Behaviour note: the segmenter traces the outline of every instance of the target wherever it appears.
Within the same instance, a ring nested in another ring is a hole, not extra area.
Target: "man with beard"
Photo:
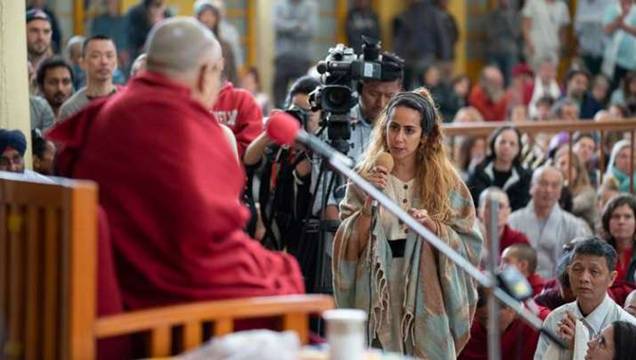
[[[508,109],[509,97],[506,93],[504,87],[504,79],[500,70],[494,66],[488,66],[483,69],[480,79],[479,84],[475,85],[469,96],[469,103],[477,109],[482,115],[486,121],[501,121],[506,120],[507,111]]]
[[[71,66],[62,58],[58,56],[44,60],[37,71],[36,80],[40,94],[45,98],[57,117],[59,110],[62,105],[73,93],[73,82],[74,78]]]
[[[27,41],[28,59],[36,70],[41,62],[52,54],[51,44],[52,34],[50,19],[42,10],[34,9],[28,11],[26,15]]]
[[[82,51],[82,57],[80,63],[86,74],[86,86],[76,92],[73,96],[63,103],[59,110],[58,116],[58,120],[62,120],[82,109],[92,100],[109,96],[115,93],[117,89],[113,82],[113,72],[117,65],[117,53],[115,45],[112,39],[106,36],[100,35],[96,35],[86,39],[83,44]]]

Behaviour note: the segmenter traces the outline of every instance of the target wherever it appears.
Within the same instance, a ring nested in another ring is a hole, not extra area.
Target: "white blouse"
[[[400,206],[405,212],[412,208],[412,203],[414,196],[414,190],[415,178],[414,178],[407,182],[402,181],[390,174],[388,177],[387,185],[384,190],[386,195],[400,205]],[[387,237],[387,240],[392,240],[405,239],[409,230],[407,226],[400,220],[388,211],[381,207],[379,212],[380,222]]]

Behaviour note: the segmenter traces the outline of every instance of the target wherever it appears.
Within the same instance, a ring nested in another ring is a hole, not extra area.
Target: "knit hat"
[[[10,130],[0,129],[0,153],[4,152],[7,148],[11,148],[17,150],[21,156],[24,156],[26,149],[27,144],[26,139],[23,133],[19,130]]]
[[[39,9],[32,9],[26,12],[26,22],[27,24],[32,21],[35,20],[44,20],[50,22],[49,16],[43,11]]]
[[[211,0],[196,0],[194,4],[194,10],[195,16],[199,16],[204,10],[209,9],[217,11],[221,11],[220,10],[217,3]]]

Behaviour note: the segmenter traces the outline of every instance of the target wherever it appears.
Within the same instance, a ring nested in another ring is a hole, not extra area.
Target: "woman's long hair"
[[[514,126],[508,125],[504,125],[494,130],[489,137],[488,142],[487,154],[486,157],[482,163],[485,164],[494,161],[496,158],[495,144],[497,139],[504,131],[511,130],[516,134],[518,143],[518,152],[514,158],[512,164],[513,167],[517,166],[521,166],[522,162],[522,136],[519,130]]]
[[[636,197],[631,194],[620,194],[613,197],[606,205],[601,216],[602,227],[604,234],[603,234],[610,245],[611,245],[618,251],[617,247],[616,240],[610,231],[610,226],[609,224],[612,216],[616,209],[625,205],[629,206],[636,217]],[[636,232],[632,236],[632,241],[636,242]]]
[[[363,176],[367,176],[374,166],[377,156],[382,152],[389,152],[387,141],[387,129],[391,114],[395,107],[400,106],[411,108],[420,112],[423,137],[422,142],[418,148],[416,156],[416,190],[419,194],[419,201],[429,212],[434,221],[447,222],[452,218],[452,208],[449,193],[458,187],[459,176],[447,156],[443,142],[443,135],[440,125],[441,117],[428,90],[424,88],[419,88],[410,93],[404,92],[396,95],[385,108],[377,119],[372,132],[370,143],[360,162],[358,170]],[[411,97],[413,92],[422,98],[426,107],[423,111],[410,103],[406,97]],[[433,124],[427,132],[428,125]]]
[[[561,156],[568,156],[570,164],[576,171],[576,177],[572,180],[567,180],[573,195],[577,195],[586,188],[591,186],[587,170],[582,162],[576,154],[569,156],[569,148],[566,146],[562,146],[556,153],[554,157],[553,164],[556,167],[558,161]]]

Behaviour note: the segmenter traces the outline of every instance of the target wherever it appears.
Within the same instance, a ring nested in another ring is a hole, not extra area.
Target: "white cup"
[[[335,309],[326,311],[322,315],[326,322],[327,336],[327,340],[329,347],[330,360],[362,360],[365,348],[365,324],[367,319],[367,315],[365,311],[354,309]]]

